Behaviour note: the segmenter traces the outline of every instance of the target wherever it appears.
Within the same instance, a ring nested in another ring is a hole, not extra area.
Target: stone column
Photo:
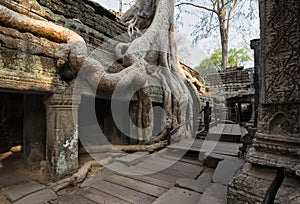
[[[260,82],[261,82],[260,77],[261,79],[260,69],[260,65],[261,59],[260,61],[261,53],[261,48],[260,39],[253,39],[255,40],[251,40],[250,46],[254,51],[254,69],[253,80],[255,93],[254,98],[254,110],[253,108],[254,114],[254,121],[253,121],[255,129],[257,127],[258,113],[258,109],[260,94],[259,95],[261,85]]]
[[[46,110],[46,154],[47,166],[50,174],[53,180],[57,180],[61,178],[66,175],[73,174],[77,170],[78,166],[78,108],[80,103],[81,97],[79,94],[75,95],[71,93],[66,93],[62,94],[54,94],[45,100]]]
[[[251,115],[250,122],[254,124],[255,118],[255,99],[253,98],[251,98],[251,110],[252,108]]]
[[[299,49],[300,45],[300,0],[260,0],[260,7],[261,37],[260,89],[260,97],[256,138],[254,145],[247,154],[245,168],[236,175],[228,190],[228,203],[240,204],[241,203],[262,203],[267,190],[274,179],[278,168],[283,168],[286,173],[284,180],[277,193],[275,203],[294,203],[299,200],[299,191],[300,183],[299,179],[300,161],[300,69],[300,53]]]

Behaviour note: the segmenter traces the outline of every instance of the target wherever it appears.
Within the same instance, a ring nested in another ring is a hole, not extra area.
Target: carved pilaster
[[[255,93],[254,98],[253,108],[254,114],[254,119],[253,121],[254,127],[257,127],[258,113],[258,109],[260,94],[259,95],[261,84],[260,76],[261,76],[260,66],[261,58],[260,60],[261,54],[261,46],[260,39],[253,39],[255,40],[251,40],[250,46],[254,51],[254,68],[253,81]]]
[[[251,108],[252,108],[250,121],[248,121],[254,124],[255,122],[255,111],[256,113],[255,108],[255,102],[254,98],[252,99],[251,100]]]
[[[53,179],[57,180],[66,175],[74,173],[78,167],[78,108],[80,103],[81,97],[79,94],[72,95],[68,89],[64,94],[54,94],[45,100],[46,112],[46,157],[48,169]]]
[[[299,50],[300,44],[300,8],[300,1],[296,0],[260,0],[260,14],[261,30],[259,76],[259,102],[257,131],[255,143],[248,153],[246,159],[250,163],[251,168],[244,167],[243,171],[236,176],[228,191],[228,203],[251,203],[260,202],[265,194],[269,185],[267,177],[261,176],[263,175],[258,168],[268,168],[274,170],[279,167],[284,167],[286,174],[284,181],[280,188],[276,198],[275,203],[297,203],[300,195],[292,193],[299,191],[300,184],[298,176],[299,172],[300,156],[300,54]],[[260,187],[261,195],[248,192],[255,192]],[[244,179],[246,175],[249,182],[245,185]],[[290,184],[293,180],[293,185],[288,186],[284,184]]]
[[[258,130],[256,136],[256,141],[252,150],[248,157],[249,161],[256,163],[254,157],[261,157],[264,153],[264,157],[258,161],[261,165],[261,160],[265,160],[265,165],[280,167],[283,165],[290,170],[300,162],[299,158],[300,152],[300,65],[300,54],[299,50],[300,44],[300,28],[300,20],[298,17],[300,13],[300,2],[296,0],[289,0],[285,1],[281,0],[262,0],[260,4],[261,30],[261,37],[260,74],[261,78],[260,83],[260,100],[258,122]],[[270,162],[272,155],[278,155],[288,160],[284,163],[290,163],[287,165],[279,162],[277,163]]]

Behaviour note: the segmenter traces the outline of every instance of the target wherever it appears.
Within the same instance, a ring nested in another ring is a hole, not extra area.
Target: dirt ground
[[[23,157],[22,152],[18,152],[9,157],[1,162],[2,164],[2,168],[0,168],[0,180],[2,181],[4,177],[8,177],[10,175],[17,175],[24,178],[37,181],[37,182],[42,184],[44,185],[48,185],[53,182],[46,170],[46,163],[45,161],[37,162],[32,162],[26,161]],[[94,160],[93,159],[93,157],[88,154],[84,154],[79,156],[79,168],[83,166],[86,162]],[[98,168],[96,165],[95,167],[91,169],[88,176],[91,176],[98,172],[101,168]],[[12,180],[11,179],[11,184],[9,183],[4,184],[0,185],[0,189],[3,188],[8,187],[15,184],[17,182]]]

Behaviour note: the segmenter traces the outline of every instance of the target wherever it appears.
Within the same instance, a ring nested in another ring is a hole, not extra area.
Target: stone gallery
[[[144,145],[149,145],[165,141],[167,126],[165,121],[169,120],[171,127],[176,127],[187,119],[200,112],[200,90],[203,90],[204,83],[201,77],[191,74],[188,68],[180,67],[180,75],[177,68],[176,47],[173,21],[167,22],[164,26],[165,34],[159,24],[152,24],[151,29],[156,32],[142,30],[147,29],[153,19],[155,8],[150,4],[141,9],[141,16],[137,17],[131,14],[138,8],[134,7],[123,17],[122,21],[99,5],[91,1],[76,2],[48,1],[24,1],[20,2],[6,1],[1,4],[1,50],[1,87],[3,100],[1,100],[2,118],[2,137],[6,144],[3,150],[13,144],[23,144],[23,151],[29,160],[41,160],[46,159],[48,170],[57,179],[76,170],[78,163],[78,138],[82,135],[81,142],[90,145],[98,145],[86,140],[93,140],[86,135],[92,134],[91,128],[96,122],[105,136],[108,143],[116,145],[139,145],[138,149]],[[181,136],[191,137],[198,127],[193,120],[175,130],[171,137],[175,139]],[[132,18],[141,25],[135,25],[136,32],[128,32],[123,22],[129,22]],[[109,111],[113,99],[117,105],[129,110],[129,114],[116,111]],[[170,3],[163,3],[158,19],[173,15],[172,11],[161,12]],[[170,47],[166,47],[155,38],[169,41]],[[154,106],[160,107],[166,111],[155,112]],[[89,112],[90,105],[94,110]],[[145,45],[144,50],[139,49]]]
[[[232,133],[235,126],[239,132],[234,141],[219,143],[211,155],[196,146],[214,134],[210,130],[218,128],[217,107],[214,103],[218,99],[208,92],[216,86],[214,82],[215,75],[202,76],[178,60],[175,35],[174,10],[175,0],[139,0],[120,18],[91,0],[0,0],[0,162],[8,159],[12,155],[19,154],[28,165],[45,161],[45,172],[56,185],[46,185],[55,191],[46,202],[36,200],[37,203],[73,203],[63,198],[56,200],[55,188],[63,189],[77,178],[81,178],[79,160],[80,152],[112,152],[115,157],[120,151],[134,153],[130,160],[122,157],[114,160],[125,165],[136,165],[147,154],[154,155],[166,150],[174,152],[185,149],[187,154],[174,169],[168,171],[170,175],[162,173],[140,178],[137,184],[120,175],[114,175],[104,183],[98,184],[99,189],[105,189],[92,198],[77,199],[79,203],[103,203],[106,198],[108,203],[170,203],[169,197],[185,199],[189,203],[207,203],[212,200],[216,203],[300,203],[300,91],[300,19],[300,0],[263,0],[259,2],[261,38],[250,41],[255,55],[255,69],[231,68],[220,74],[226,101],[224,121],[221,140]],[[213,171],[206,169],[217,168],[219,163],[231,160],[236,166],[229,181],[220,185],[215,176],[209,177]],[[74,194],[84,196],[93,194],[96,184],[88,183]],[[111,182],[118,188],[125,188],[121,181],[129,183],[124,195],[110,194]],[[8,193],[4,193],[11,203],[27,203],[21,198],[31,194],[25,194],[14,199],[9,190],[4,188]],[[244,136],[251,138],[244,156],[240,155],[239,148]],[[203,182],[208,180],[209,191],[200,190],[198,177]],[[183,177],[193,176],[193,186],[186,187]],[[239,126],[246,123],[249,130],[244,135]],[[194,144],[187,147],[182,143],[192,140]],[[221,198],[211,192],[223,192]],[[197,157],[189,159],[197,151]],[[72,197],[67,190],[63,194]],[[150,193],[144,192],[146,185]],[[231,131],[224,133],[229,126]],[[131,197],[132,191],[138,192]],[[228,156],[238,157],[232,160]],[[235,124],[228,124],[228,119]]]

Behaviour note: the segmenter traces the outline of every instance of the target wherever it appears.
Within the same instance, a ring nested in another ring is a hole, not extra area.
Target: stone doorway
[[[46,130],[45,109],[43,103],[43,95],[39,95],[16,93],[10,93],[0,92],[0,153],[9,151],[12,146],[22,145],[24,158],[28,161],[33,162],[38,162],[45,159],[45,148]]]
[[[6,152],[9,151],[12,146],[21,145],[23,146],[23,119],[24,115],[23,104],[23,95],[21,94],[14,94],[0,93],[0,149],[0,153]]]
[[[241,106],[240,121],[243,122],[250,122],[250,121],[252,114],[252,106],[251,102],[243,102],[242,101]]]

